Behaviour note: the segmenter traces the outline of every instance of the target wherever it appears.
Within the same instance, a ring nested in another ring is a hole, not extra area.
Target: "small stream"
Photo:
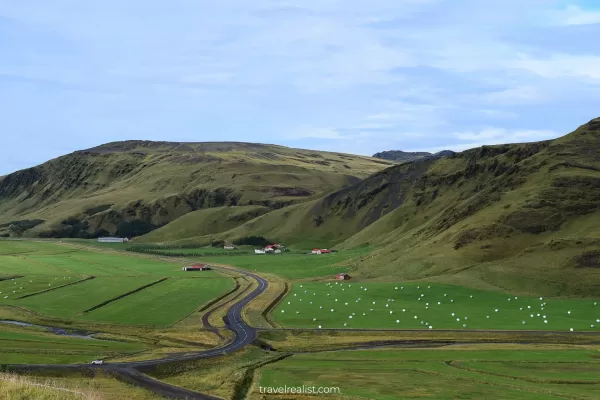
[[[102,339],[98,339],[93,337],[91,333],[79,330],[67,330],[62,328],[46,326],[38,325],[19,321],[7,320],[0,320],[0,323],[4,324],[8,324],[15,325],[23,327],[32,327],[41,328],[54,333],[58,335],[91,340],[104,340]]]

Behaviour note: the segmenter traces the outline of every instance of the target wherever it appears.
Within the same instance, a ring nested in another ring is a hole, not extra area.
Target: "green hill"
[[[252,234],[258,234],[299,246],[335,246],[340,250],[366,245],[373,250],[366,255],[346,263],[353,276],[375,280],[401,280],[426,279],[484,288],[501,288],[548,295],[600,295],[600,119],[595,119],[568,135],[555,140],[536,143],[485,146],[438,159],[430,158],[397,165],[379,172],[360,182],[315,200],[270,212],[222,234],[227,239]]]
[[[253,144],[179,144],[144,142],[127,142],[103,146],[5,177],[0,183],[0,210],[10,210],[13,224],[27,225],[26,234],[46,234],[50,222],[71,216],[75,226],[83,220],[89,233],[101,228],[114,231],[144,222],[148,230],[163,226],[135,241],[186,244],[206,244],[215,239],[229,240],[258,235],[299,248],[319,246],[344,250],[360,247],[370,250],[344,262],[349,272],[356,278],[374,280],[412,280],[425,279],[486,289],[501,289],[545,295],[600,295],[600,119],[595,119],[560,139],[533,143],[486,146],[438,158],[429,157],[384,168],[391,163],[369,158]],[[43,184],[44,174],[58,177]]]
[[[16,172],[0,178],[0,234],[52,237],[91,237],[109,234],[133,236],[149,232],[193,211],[231,206],[259,206],[275,209],[309,200],[357,182],[392,163],[367,157],[248,143],[185,143],[128,141],[112,143],[63,156],[36,167]]]
[[[199,210],[185,214],[166,225],[136,239],[136,243],[160,243],[172,241],[175,238],[185,239],[220,233],[234,228],[244,223],[270,211],[270,208],[262,206],[228,206]]]

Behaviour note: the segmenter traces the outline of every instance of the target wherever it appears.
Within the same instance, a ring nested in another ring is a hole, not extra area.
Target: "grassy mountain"
[[[555,140],[536,143],[485,146],[438,159],[427,158],[394,166],[376,173],[362,181],[321,198],[268,213],[222,234],[223,239],[252,233],[265,235],[284,242],[301,246],[336,246],[342,250],[366,245],[375,250],[362,258],[349,261],[347,267],[354,276],[371,279],[431,279],[485,288],[501,288],[548,295],[600,295],[600,119],[595,119],[568,135]]]
[[[387,161],[345,154],[293,149],[280,146],[245,143],[181,143],[138,141],[127,141],[108,144],[63,156],[36,167],[16,172],[0,178],[0,234],[54,237],[86,237],[110,234],[133,236],[149,232],[193,211],[224,207],[257,206],[276,209],[292,204],[304,202],[357,182],[369,175],[390,165]],[[213,229],[207,227],[202,233],[216,232],[229,226],[222,225]]]
[[[436,158],[450,156],[455,153],[448,150],[441,151],[437,153],[421,152],[406,152],[398,150],[392,150],[390,151],[385,151],[374,154],[373,157],[387,160],[391,161],[402,162],[407,162],[430,157],[434,157]]]
[[[227,231],[236,227],[261,215],[268,213],[272,209],[262,206],[240,206],[230,207],[221,207],[198,210],[183,215],[170,223],[151,232],[137,239],[136,242],[155,243],[169,242],[174,238],[184,238],[199,237]]]

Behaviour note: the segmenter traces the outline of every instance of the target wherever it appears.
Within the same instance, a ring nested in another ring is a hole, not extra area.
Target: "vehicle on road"
[[[105,362],[102,360],[94,360],[90,363],[93,365],[101,365]]]

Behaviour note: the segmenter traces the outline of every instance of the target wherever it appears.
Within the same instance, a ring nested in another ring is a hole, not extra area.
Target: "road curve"
[[[228,343],[218,348],[198,352],[186,353],[180,356],[174,355],[165,358],[132,362],[106,363],[100,366],[94,366],[87,364],[37,364],[33,365],[23,364],[8,365],[12,370],[61,369],[72,369],[93,368],[102,369],[118,377],[123,380],[145,388],[161,396],[176,399],[214,400],[219,398],[195,392],[156,380],[140,372],[137,368],[146,368],[177,361],[190,361],[221,356],[239,350],[252,343],[256,337],[256,329],[248,325],[242,317],[242,309],[267,289],[268,281],[257,275],[247,271],[223,267],[215,267],[213,269],[242,274],[256,281],[258,286],[250,292],[243,296],[232,305],[224,318],[226,327],[233,332],[234,338]]]

